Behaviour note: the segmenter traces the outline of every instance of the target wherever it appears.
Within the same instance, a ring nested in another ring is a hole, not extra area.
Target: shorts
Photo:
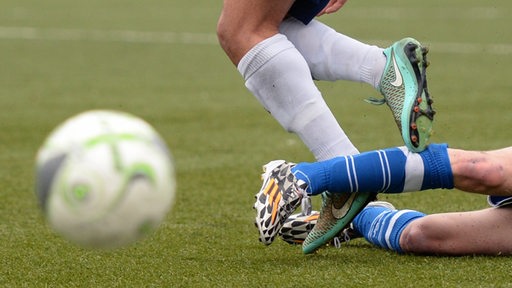
[[[512,204],[512,197],[510,196],[488,196],[488,198],[487,199],[489,204],[493,207],[501,207],[506,206]]]
[[[302,22],[306,25],[315,18],[318,13],[329,3],[329,0],[297,0],[292,6],[288,13],[291,16]]]

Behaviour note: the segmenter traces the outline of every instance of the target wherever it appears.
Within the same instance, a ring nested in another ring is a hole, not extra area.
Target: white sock
[[[330,81],[341,80],[347,80],[368,83],[377,89],[386,63],[386,59],[383,53],[383,49],[375,46],[365,44],[337,32],[328,26],[316,20],[311,21],[307,26],[293,18],[288,18],[280,25],[280,30],[295,46],[300,52],[306,60],[312,72],[313,77],[318,80],[326,80]]]
[[[251,91],[264,107],[287,131],[296,133],[315,156],[316,160],[325,160],[336,156],[357,154],[358,150],[354,146],[343,131],[322,97],[321,93],[314,84],[309,68],[304,58],[289,40],[283,34],[276,34],[253,47],[242,59],[238,65],[238,69],[246,81],[247,88]]]

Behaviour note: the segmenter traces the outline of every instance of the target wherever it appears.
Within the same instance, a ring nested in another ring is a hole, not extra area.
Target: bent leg
[[[500,208],[488,208],[483,210],[464,212],[445,213],[428,215],[413,221],[404,229],[400,239],[400,246],[404,252],[423,254],[446,255],[470,255],[474,254],[487,255],[507,255],[512,254],[512,214],[512,207],[504,207]]]
[[[280,124],[286,130],[297,134],[313,154],[317,160],[324,160],[340,155],[355,154],[359,152],[345,134],[325,102],[320,92],[315,85],[311,76],[311,72],[304,58],[292,43],[282,34],[278,33],[278,27],[294,1],[290,0],[283,1],[265,0],[224,0],[224,8],[218,26],[218,34],[221,45],[244,78],[246,86],[264,107]]]

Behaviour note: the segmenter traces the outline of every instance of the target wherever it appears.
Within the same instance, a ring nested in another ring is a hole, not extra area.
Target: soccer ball
[[[36,194],[45,217],[51,228],[66,239],[83,247],[96,248],[116,248],[134,243],[156,229],[171,209],[175,196],[175,173],[171,155],[164,141],[154,129],[143,120],[127,113],[104,110],[95,110],[82,113],[67,120],[56,128],[48,137],[38,152],[36,160]]]

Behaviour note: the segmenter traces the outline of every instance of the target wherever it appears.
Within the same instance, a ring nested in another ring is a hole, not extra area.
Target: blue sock
[[[409,191],[443,188],[453,189],[453,176],[448,155],[446,144],[431,144],[422,152],[418,154],[405,151],[399,148],[392,148],[366,152],[352,156],[337,157],[326,161],[311,163],[300,163],[293,167],[292,171],[298,179],[305,181],[308,185],[306,192],[313,195],[328,191],[334,193],[370,192],[375,193],[400,193],[404,191],[404,186],[407,180],[407,159],[420,159],[420,167],[414,167],[409,169],[423,168],[423,175],[418,176],[411,172],[409,177],[424,177],[419,179],[421,184]]]
[[[296,177],[304,181],[308,184],[307,193],[314,195],[327,191],[334,193],[369,192],[381,192],[396,193],[403,192],[405,172],[405,165],[407,158],[403,151],[398,148],[389,148],[391,149],[371,151],[352,156],[337,157],[326,161],[311,163],[300,163],[291,169]]]
[[[423,213],[411,210],[393,210],[387,207],[373,206],[367,206],[354,218],[353,223],[355,230],[361,234],[369,242],[379,247],[395,251],[400,253],[403,252],[399,242],[403,231],[411,221],[426,216]]]
[[[423,160],[424,164],[424,177],[421,190],[433,189],[438,188],[453,189],[454,187],[452,170],[447,150],[448,146],[447,144],[430,144],[427,149],[419,153]]]

